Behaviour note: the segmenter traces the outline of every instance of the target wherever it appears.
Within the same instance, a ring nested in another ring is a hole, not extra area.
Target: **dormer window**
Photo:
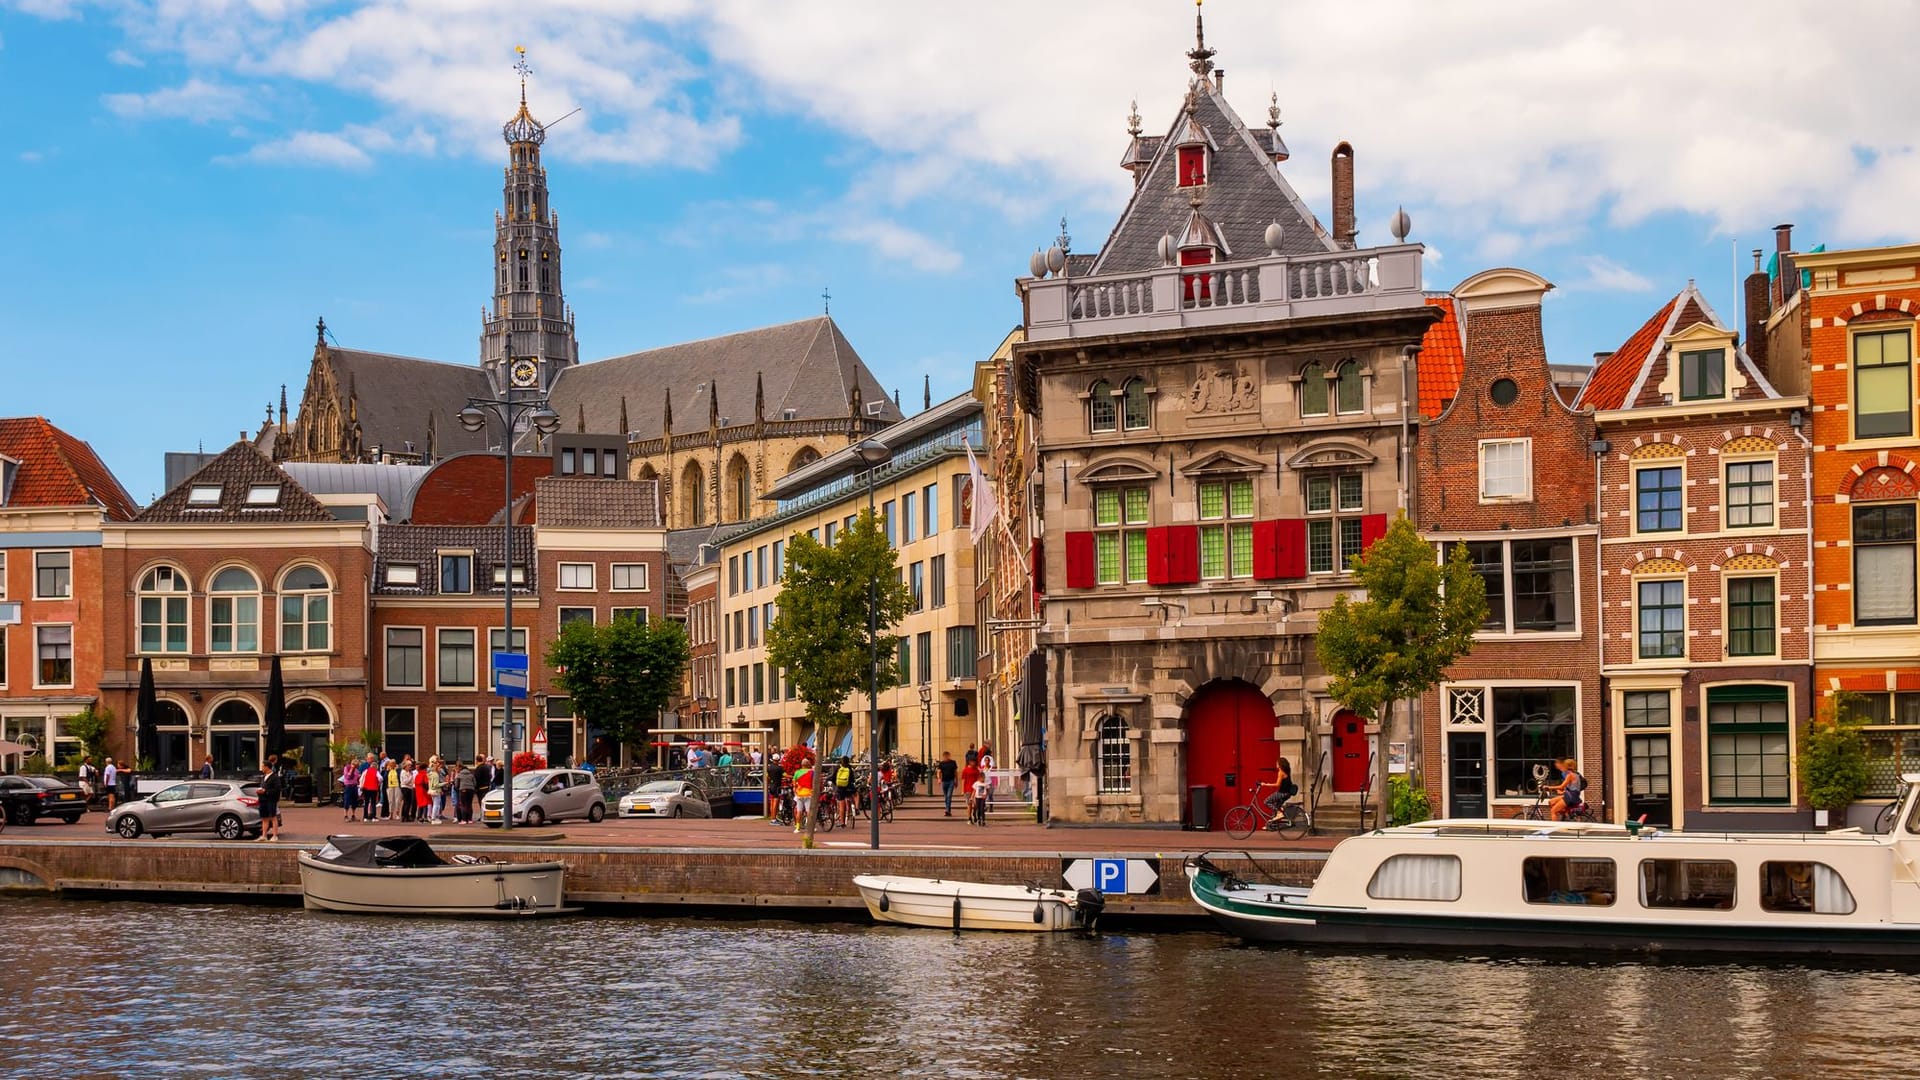
[[[281,484],[256,484],[249,487],[245,503],[249,507],[270,507],[279,505],[281,493]]]
[[[187,501],[188,507],[217,507],[221,504],[222,492],[222,485],[195,485],[190,488]]]
[[[1183,188],[1204,185],[1208,179],[1206,146],[1202,145],[1190,145],[1177,147],[1178,186]]]
[[[1725,398],[1725,380],[1726,352],[1722,348],[1680,352],[1679,359],[1681,376],[1679,397],[1683,401],[1693,401]]]
[[[419,584],[419,568],[417,564],[394,564],[387,566],[385,579],[387,584],[391,586],[414,586]]]
[[[15,459],[0,454],[0,506],[7,505],[10,501],[12,492],[20,470],[21,463]]]

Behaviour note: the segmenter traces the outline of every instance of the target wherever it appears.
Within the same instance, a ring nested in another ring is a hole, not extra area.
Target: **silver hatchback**
[[[261,827],[257,781],[195,780],[171,785],[147,797],[122,804],[108,815],[107,829],[128,840],[147,834],[158,837],[177,832],[211,832],[228,841],[260,835]]]
[[[607,811],[604,794],[592,774],[583,770],[563,769],[540,769],[513,775],[513,822],[534,826],[567,818],[584,818],[592,823],[602,821]],[[481,804],[481,820],[489,827],[499,827],[502,822],[503,793],[496,789],[486,794]]]

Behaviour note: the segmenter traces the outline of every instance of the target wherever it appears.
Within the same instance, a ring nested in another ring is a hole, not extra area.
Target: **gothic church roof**
[[[465,450],[480,450],[488,447],[488,431],[469,433],[459,426],[457,417],[469,397],[491,397],[492,388],[486,372],[476,365],[449,363],[403,356],[329,347],[327,356],[333,368],[344,418],[349,393],[355,397],[362,450],[377,446],[399,452],[411,441],[416,453],[427,450],[428,416],[432,417],[437,454],[442,457]]]

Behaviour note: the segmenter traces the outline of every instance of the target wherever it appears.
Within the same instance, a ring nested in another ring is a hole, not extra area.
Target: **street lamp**
[[[926,776],[929,796],[933,793],[932,785],[930,735],[930,719],[933,691],[930,683],[924,682],[919,685],[918,694],[922,712],[922,743],[923,767],[927,768]]]
[[[870,577],[868,594],[869,688],[869,750],[870,764],[869,793],[873,804],[870,815],[870,848],[877,850],[880,846],[878,800],[879,758],[877,712],[877,580]],[[875,484],[877,468],[890,457],[891,450],[883,441],[869,438],[855,446],[855,453],[867,467],[867,491],[869,498],[869,514],[877,530],[878,522],[875,513]]]
[[[465,431],[480,432],[491,418],[503,426],[503,589],[504,599],[503,652],[512,652],[513,610],[512,471],[513,446],[519,419],[542,434],[550,434],[559,428],[560,418],[538,391],[522,391],[518,396],[510,385],[498,398],[470,398],[466,407],[458,415],[458,421]],[[505,693],[496,672],[495,679],[503,704],[503,778],[502,831],[512,828],[513,698]]]

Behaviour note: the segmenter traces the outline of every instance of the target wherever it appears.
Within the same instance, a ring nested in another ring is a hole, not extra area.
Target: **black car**
[[[14,825],[29,825],[42,817],[56,817],[69,824],[77,822],[87,811],[85,792],[80,787],[49,776],[0,776],[0,808],[4,808],[7,822]]]

